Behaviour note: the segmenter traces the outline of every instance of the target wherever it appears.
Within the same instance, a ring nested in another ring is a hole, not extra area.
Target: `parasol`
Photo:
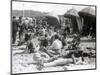
[[[68,10],[64,15],[64,17],[70,17],[68,18],[73,17],[79,17],[79,15],[77,11],[78,10],[76,10],[72,8],[73,9]]]
[[[60,24],[57,18],[52,16],[45,16],[45,18],[48,24],[52,26],[60,26]]]
[[[87,7],[85,8],[78,12],[80,13],[77,13],[82,17],[86,17],[84,16],[89,17],[95,17],[96,16],[95,11],[92,7]]]

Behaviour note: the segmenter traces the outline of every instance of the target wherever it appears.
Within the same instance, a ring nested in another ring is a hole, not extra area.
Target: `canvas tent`
[[[82,26],[83,26],[79,15],[78,14],[77,10],[76,10],[72,8],[73,9],[68,10],[64,15],[64,17],[69,18],[71,19],[72,29],[73,27],[73,32],[80,32],[82,30]]]
[[[83,9],[79,12],[79,13],[80,16],[85,17],[83,16],[88,16],[95,17],[96,14],[94,9],[91,7],[87,7]]]
[[[58,28],[60,27],[60,24],[57,18],[53,16],[45,16],[45,20],[47,21],[47,24],[51,25],[49,26],[54,26]]]
[[[87,7],[85,8],[80,11],[79,10],[79,15],[83,18],[84,22],[84,26],[83,31],[84,29],[86,33],[87,32],[89,35],[90,29],[91,27],[92,29],[92,33],[96,34],[96,15],[95,10],[91,7]]]

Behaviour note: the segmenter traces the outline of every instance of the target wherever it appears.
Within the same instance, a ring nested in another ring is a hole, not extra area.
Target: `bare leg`
[[[76,60],[74,54],[71,55],[71,56],[74,63],[75,64],[76,64]]]

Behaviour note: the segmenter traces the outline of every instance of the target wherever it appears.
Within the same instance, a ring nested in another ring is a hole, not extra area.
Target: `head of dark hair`
[[[47,37],[47,34],[45,34],[45,37]]]
[[[20,16],[19,19],[22,19],[22,16]]]
[[[13,16],[13,20],[14,19],[17,17]]]
[[[60,39],[58,35],[55,35],[55,39]]]

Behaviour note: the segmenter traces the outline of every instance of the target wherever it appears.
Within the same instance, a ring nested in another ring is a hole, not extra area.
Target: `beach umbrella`
[[[71,26],[72,24],[73,32],[79,32],[79,26],[78,22],[77,22],[80,16],[79,15],[77,10],[73,8],[69,10],[64,14],[65,19],[66,18],[70,18],[71,20],[71,24],[70,22]]]
[[[89,25],[93,25],[91,24],[96,23],[96,14],[95,10],[91,7],[87,7],[85,8],[80,11],[79,10],[79,15],[84,18],[85,22],[89,24]]]
[[[87,27],[85,28],[86,32],[85,33],[87,32],[88,34],[90,29],[92,26],[92,33],[96,34],[96,14],[95,10],[91,7],[87,7],[85,8],[80,11],[79,10],[79,14],[84,20],[84,27]]]
[[[64,17],[70,17],[68,18],[73,17],[79,17],[79,15],[77,11],[78,10],[76,10],[72,8],[73,9],[68,10],[64,15]]]
[[[45,19],[49,25],[59,27],[60,25],[60,24],[57,18],[53,16],[45,16]]]
[[[96,15],[95,10],[91,7],[87,7],[85,8],[80,11],[79,12],[78,14],[82,17],[95,17]]]

